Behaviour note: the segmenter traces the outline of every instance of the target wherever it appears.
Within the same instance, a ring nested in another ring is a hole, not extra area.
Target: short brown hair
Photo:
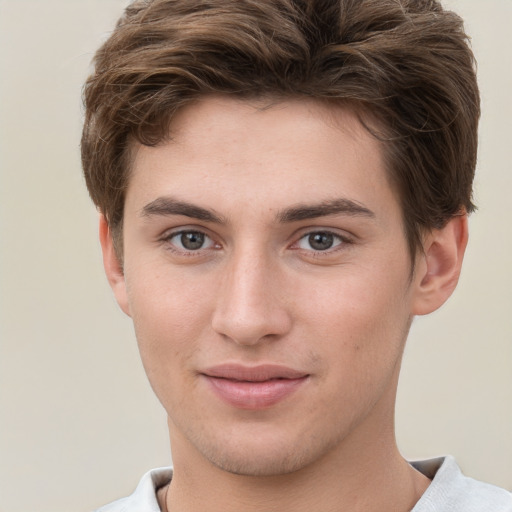
[[[462,211],[472,212],[472,184],[476,162],[479,99],[474,60],[460,16],[445,10],[434,0],[135,0],[126,10],[112,34],[95,55],[95,69],[84,87],[85,121],[82,139],[82,162],[87,185],[93,201],[106,217],[115,238],[121,235],[125,192],[128,184],[130,165],[129,149],[134,141],[154,146],[168,137],[173,114],[184,105],[204,95],[218,93],[242,97],[309,97],[349,104],[359,111],[364,122],[365,114],[377,122],[370,130],[382,141],[390,179],[396,188],[403,212],[406,233],[412,255],[420,247],[422,230],[441,227],[452,217]]]

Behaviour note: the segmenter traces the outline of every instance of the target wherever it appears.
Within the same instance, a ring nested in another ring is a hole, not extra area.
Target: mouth
[[[309,374],[287,367],[279,365],[262,365],[250,367],[234,364],[227,364],[210,368],[201,373],[215,395],[224,402],[237,408],[250,410],[265,409],[275,405],[285,399],[301,387],[309,378]]]

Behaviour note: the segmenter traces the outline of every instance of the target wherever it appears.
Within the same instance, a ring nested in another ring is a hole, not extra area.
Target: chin
[[[231,474],[252,477],[273,477],[297,472],[307,466],[310,461],[302,454],[300,450],[296,450],[292,453],[283,453],[282,449],[274,453],[264,453],[269,450],[262,450],[258,451],[254,451],[250,454],[224,453],[209,454],[209,461],[218,468]]]
[[[300,471],[324,456],[332,450],[337,440],[328,440],[320,436],[302,435],[280,432],[281,435],[271,435],[268,431],[255,429],[251,431],[242,431],[230,436],[228,435],[213,439],[203,437],[190,440],[202,457],[218,468],[231,474],[252,477],[272,477],[294,473]]]

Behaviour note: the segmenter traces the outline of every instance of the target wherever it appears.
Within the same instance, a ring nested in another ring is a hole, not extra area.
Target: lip
[[[223,364],[208,369],[200,373],[206,380],[214,394],[227,403],[237,408],[250,410],[265,409],[277,404],[293,393],[308,380],[309,374],[285,366],[270,364],[260,365],[251,367],[235,364]]]

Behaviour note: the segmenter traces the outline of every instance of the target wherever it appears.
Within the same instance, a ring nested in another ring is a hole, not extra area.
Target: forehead
[[[170,195],[197,202],[205,202],[235,213],[237,208],[246,212],[251,209],[261,214],[263,210],[287,208],[290,204],[318,202],[344,197],[354,201],[375,203],[374,208],[395,208],[397,204],[385,171],[381,143],[363,127],[353,109],[330,105],[320,101],[300,99],[272,102],[260,99],[253,101],[234,99],[221,96],[205,98],[180,110],[172,121],[169,139],[155,147],[140,146],[136,148],[127,196],[127,206],[141,207],[160,196]]]

